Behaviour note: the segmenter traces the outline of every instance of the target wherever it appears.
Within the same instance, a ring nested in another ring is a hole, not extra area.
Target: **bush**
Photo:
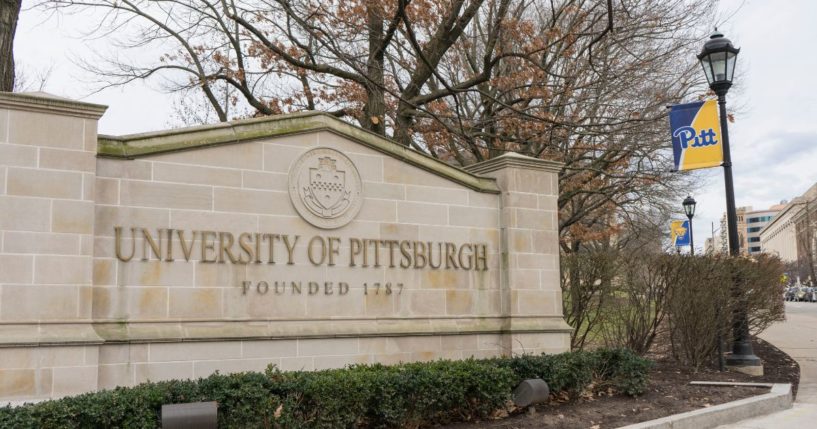
[[[283,372],[272,366],[264,373],[215,374],[203,379],[149,383],[21,406],[0,408],[0,428],[75,428],[98,427],[151,428],[160,427],[161,404],[215,400],[219,403],[219,428],[377,428],[414,427],[484,418],[505,407],[514,386],[525,378],[543,378],[554,392],[580,393],[593,383],[601,387],[611,386],[619,391],[632,395],[643,393],[646,386],[649,362],[626,350],[598,350],[593,352],[572,352],[555,355],[530,355],[482,360],[442,361],[393,365],[357,365],[342,369],[315,371]]]

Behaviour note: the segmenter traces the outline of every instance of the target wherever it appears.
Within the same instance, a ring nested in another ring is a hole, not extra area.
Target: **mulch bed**
[[[478,429],[566,428],[614,428],[724,403],[769,392],[767,388],[697,386],[689,385],[689,381],[773,382],[792,383],[796,395],[800,371],[799,366],[792,358],[765,341],[756,338],[754,345],[755,353],[762,359],[765,373],[761,378],[734,372],[719,372],[716,367],[702,369],[696,373],[679,367],[673,360],[665,358],[657,358],[651,372],[648,391],[644,395],[634,398],[618,394],[587,397],[562,402],[552,398],[549,404],[537,406],[534,413],[519,411],[505,418],[489,421],[448,425],[446,429]]]

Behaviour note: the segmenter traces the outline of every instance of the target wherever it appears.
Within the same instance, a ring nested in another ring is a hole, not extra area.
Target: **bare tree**
[[[12,91],[14,87],[15,72],[14,67],[13,45],[17,24],[22,3],[22,0],[0,0],[0,91]]]

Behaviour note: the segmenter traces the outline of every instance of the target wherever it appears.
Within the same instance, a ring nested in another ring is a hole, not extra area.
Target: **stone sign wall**
[[[566,351],[569,331],[561,316],[556,225],[557,174],[560,164],[510,154],[461,170],[323,114],[307,113],[121,137],[96,136],[96,122],[105,108],[41,95],[0,94],[0,400],[44,398],[163,379],[202,377],[217,371],[263,370],[270,363],[287,370],[332,368],[354,363],[413,361]]]

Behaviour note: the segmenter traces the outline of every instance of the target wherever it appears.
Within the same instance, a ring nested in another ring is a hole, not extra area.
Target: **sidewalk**
[[[800,382],[795,403],[792,409],[771,414],[766,416],[750,419],[727,425],[719,426],[718,429],[736,429],[801,428],[817,427],[817,303],[790,303],[786,302],[787,322],[776,324],[763,333],[760,337],[784,351],[797,361],[800,366],[801,374]]]

